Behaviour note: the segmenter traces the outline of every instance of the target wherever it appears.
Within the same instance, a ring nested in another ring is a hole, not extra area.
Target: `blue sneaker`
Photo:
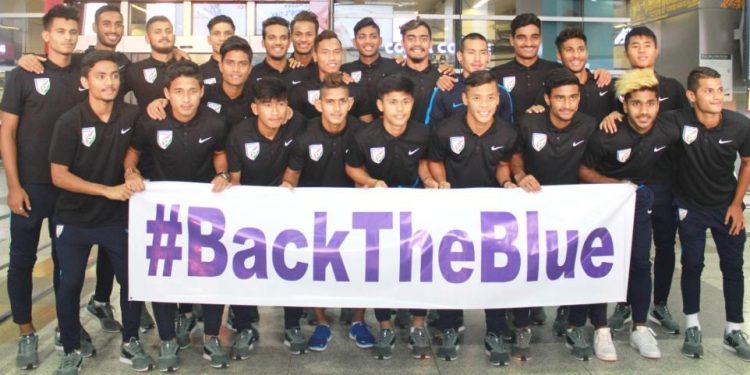
[[[331,330],[329,326],[325,324],[317,325],[313,333],[310,337],[308,341],[308,348],[313,351],[321,352],[327,350],[328,344],[332,338]]]
[[[354,322],[351,326],[349,333],[349,338],[355,341],[357,347],[362,348],[371,348],[374,346],[375,340],[374,336],[371,333],[368,328],[364,323],[360,321],[361,322]]]

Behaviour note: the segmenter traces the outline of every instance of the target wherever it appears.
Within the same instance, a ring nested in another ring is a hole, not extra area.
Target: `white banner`
[[[617,302],[626,299],[635,199],[635,187],[624,184],[554,186],[544,187],[541,193],[527,193],[519,189],[459,189],[451,190],[304,188],[256,187],[237,186],[221,193],[212,193],[208,184],[161,182],[147,184],[146,190],[130,199],[129,250],[130,299],[149,301],[289,306],[424,308],[499,308]]]

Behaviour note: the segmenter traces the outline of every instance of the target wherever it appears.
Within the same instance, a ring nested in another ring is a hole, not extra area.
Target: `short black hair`
[[[161,15],[157,15],[152,17],[147,20],[145,28],[147,32],[153,23],[160,22],[168,22],[171,26],[172,22],[165,16]]]
[[[266,28],[273,25],[279,25],[285,27],[288,31],[287,35],[289,35],[289,30],[290,26],[289,22],[285,19],[281,17],[277,16],[272,16],[274,17],[270,17],[263,21],[262,26],[262,36],[264,40],[266,36]]]
[[[649,28],[645,26],[638,26],[631,29],[626,36],[624,45],[627,50],[631,37],[640,36],[649,38],[653,40],[655,46],[658,46],[657,39],[655,33]]]
[[[341,46],[342,44],[338,36],[334,31],[330,30],[324,30],[314,38],[314,50],[317,51],[318,46],[320,42],[330,39],[334,39],[338,41]]]
[[[587,38],[582,29],[578,27],[570,27],[561,31],[558,35],[555,41],[558,51],[561,51],[562,45],[567,41],[571,39],[579,39],[583,40],[584,44],[587,44]]]
[[[329,73],[325,75],[321,84],[320,90],[323,91],[329,89],[343,88],[349,91],[348,85],[345,81],[343,77],[343,73],[339,72],[335,72],[333,73]]]
[[[249,44],[244,38],[234,35],[225,40],[222,44],[220,48],[220,53],[222,60],[228,52],[233,51],[240,51],[244,52],[248,55],[248,59],[252,62],[253,54],[252,48]]]
[[[165,87],[170,88],[171,83],[179,77],[184,77],[193,78],[197,80],[200,86],[203,86],[203,79],[200,68],[195,62],[185,59],[173,62],[167,65],[166,70],[166,75],[167,81]]]
[[[573,73],[568,70],[564,68],[556,68],[549,71],[545,77],[544,83],[545,93],[550,96],[552,90],[558,87],[569,85],[575,85],[580,87],[580,81]]]
[[[479,33],[473,32],[466,35],[461,39],[460,46],[460,51],[464,51],[463,50],[465,46],[465,42],[468,40],[481,40],[485,42],[486,43],[488,43],[487,38],[481,34]]]
[[[531,13],[524,13],[518,15],[512,20],[510,29],[511,33],[511,36],[515,36],[517,29],[530,25],[534,25],[538,27],[541,32],[541,22],[539,18],[535,14]]]
[[[696,92],[698,88],[700,83],[700,79],[713,78],[722,78],[719,72],[709,67],[705,67],[701,66],[692,70],[689,74],[687,80],[687,88],[691,91]]]
[[[471,88],[483,85],[490,83],[497,85],[497,77],[492,73],[486,70],[482,70],[473,72],[466,78],[465,83],[465,93]]]
[[[266,103],[274,100],[287,100],[287,89],[285,84],[279,78],[273,77],[267,77],[269,78],[264,78],[256,82],[253,91],[253,102],[258,103]]]
[[[424,21],[420,19],[413,19],[400,26],[399,30],[403,38],[408,31],[416,29],[420,27],[426,27],[428,31],[428,35],[432,38],[432,32],[430,26]]]
[[[227,23],[231,25],[233,32],[235,29],[235,25],[232,19],[232,18],[222,14],[223,15],[218,15],[214,17],[208,22],[207,27],[209,31],[210,32],[215,25],[221,23]]]
[[[295,15],[291,23],[290,27],[293,31],[294,25],[298,22],[312,22],[315,26],[315,33],[317,34],[319,27],[319,22],[316,14],[312,12],[308,11],[301,11]]]
[[[73,7],[62,4],[59,4],[49,9],[50,10],[42,17],[43,26],[44,30],[48,30],[52,23],[55,18],[62,18],[65,20],[73,20],[80,24],[80,22],[78,10]]]
[[[100,16],[104,13],[111,12],[115,12],[119,14],[121,14],[120,8],[114,5],[108,4],[105,5],[97,9],[95,13],[95,22],[98,22]]]
[[[360,20],[355,24],[353,29],[354,31],[355,37],[358,32],[362,29],[366,27],[374,27],[377,31],[378,35],[380,35],[380,29],[378,24],[370,17],[365,17]]]
[[[396,92],[405,92],[414,97],[414,82],[407,77],[399,73],[400,74],[390,75],[382,79],[377,85],[377,91],[378,99],[382,100],[385,95],[389,93]]]
[[[109,51],[99,50],[95,50],[84,54],[81,63],[81,77],[87,77],[90,72],[97,63],[103,61],[112,61],[117,67],[118,61],[117,56],[115,52]]]

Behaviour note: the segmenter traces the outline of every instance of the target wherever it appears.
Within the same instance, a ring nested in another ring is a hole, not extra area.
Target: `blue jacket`
[[[458,111],[465,111],[465,106],[462,100],[462,94],[465,89],[465,80],[462,74],[458,76],[458,81],[451,91],[442,91],[437,87],[435,87],[431,96],[424,122],[427,125],[439,123],[443,119],[449,117]],[[513,108],[511,96],[507,89],[500,83],[498,83],[498,89],[500,93],[500,104],[497,109],[496,115],[510,124],[514,124],[513,119]]]

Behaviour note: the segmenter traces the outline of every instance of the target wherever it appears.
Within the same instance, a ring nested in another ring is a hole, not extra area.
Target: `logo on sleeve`
[[[49,91],[51,87],[51,83],[49,78],[35,78],[34,80],[35,88],[38,93],[42,95],[46,95]]]
[[[353,71],[355,72],[351,72],[350,76],[355,83],[359,83],[361,79],[362,75],[362,72],[360,71]]]
[[[690,144],[697,139],[698,133],[698,128],[691,126],[684,126],[682,134],[682,138],[683,140],[686,144]]]
[[[312,144],[308,146],[309,151],[309,155],[310,159],[316,162],[320,160],[322,158],[323,154],[323,145],[321,144]]]
[[[503,85],[508,91],[512,91],[516,83],[516,77],[514,76],[510,76],[506,77],[503,77]]]
[[[218,103],[211,102],[207,102],[207,106],[218,114],[219,114],[222,108],[222,105]]]
[[[217,83],[217,81],[215,77],[211,77],[213,78],[208,78],[203,80],[204,85],[212,85]]]
[[[86,127],[81,129],[81,140],[83,145],[87,147],[90,147],[94,142],[96,138],[96,131],[95,127]]]
[[[157,143],[159,147],[166,150],[172,143],[173,139],[173,132],[170,130],[160,130],[158,131],[157,132]]]
[[[457,136],[453,137],[449,138],[450,149],[456,154],[460,154],[463,150],[465,147],[465,138],[462,136]]]
[[[538,152],[542,150],[546,145],[547,141],[547,135],[543,133],[533,133],[531,142],[532,148]]]
[[[259,142],[253,142],[249,143],[245,143],[245,153],[248,159],[255,161],[258,156],[260,151],[260,146]]]
[[[374,163],[379,164],[384,160],[386,152],[384,147],[372,147],[374,148],[370,148],[370,155],[371,159]]]
[[[143,75],[146,82],[153,84],[156,79],[158,75],[157,69],[155,68],[145,68],[147,69],[143,69]]]
[[[628,149],[622,149],[617,151],[617,159],[619,162],[624,163],[628,160],[631,155],[631,148],[626,148]]]
[[[319,99],[320,95],[320,90],[308,90],[307,93],[308,102],[312,105],[315,105],[315,101]]]

